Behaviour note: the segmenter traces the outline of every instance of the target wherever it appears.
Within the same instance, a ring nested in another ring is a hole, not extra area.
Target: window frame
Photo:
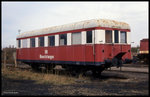
[[[18,40],[18,48],[21,48],[21,40]]]
[[[43,35],[42,37],[38,37],[38,46],[40,47],[44,47],[45,39]],[[40,38],[43,38],[43,42],[42,42]],[[41,44],[42,44],[42,45],[41,46]]]
[[[82,44],[82,36],[81,32],[73,32],[75,33],[71,33],[71,45],[77,45]],[[73,44],[73,34],[75,34],[76,33],[80,33],[80,43],[76,44]]]
[[[88,30],[90,31],[86,31],[86,44],[92,44],[93,42],[93,30]],[[88,40],[89,36],[88,38],[88,32],[92,32],[91,33],[90,41],[91,40],[89,43]]]
[[[28,48],[28,40],[26,39],[22,39],[22,48]]]
[[[120,43],[125,44],[127,43],[127,32],[125,31],[120,31],[120,39]],[[123,42],[121,41],[122,39],[121,40],[122,36],[121,38],[121,33],[125,33],[125,42]]]
[[[114,43],[113,42],[113,36],[112,33],[113,35],[112,31],[114,30],[105,30],[105,43],[110,44]],[[111,42],[107,42],[106,39],[107,41],[106,35],[107,31],[110,31],[111,33]]]
[[[114,43],[119,43],[119,30],[114,30]],[[118,31],[116,32],[116,31]],[[116,33],[118,33],[116,34]],[[117,39],[117,40],[116,39]]]
[[[51,35],[49,36],[48,37],[48,45],[49,47],[54,46],[55,46],[55,35]],[[51,45],[51,40],[52,36],[54,40],[53,41],[53,45]]]
[[[66,44],[67,46],[67,33],[63,34],[59,34],[59,46],[65,46]],[[60,45],[60,41],[62,36],[60,35],[64,35],[65,36],[63,45],[62,44]]]
[[[30,48],[35,48],[35,44],[36,46],[35,41],[36,41],[35,38],[30,38]],[[32,39],[34,39],[34,47],[33,44]]]

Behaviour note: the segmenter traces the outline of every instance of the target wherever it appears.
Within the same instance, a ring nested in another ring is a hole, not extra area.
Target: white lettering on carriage
[[[51,60],[54,59],[54,56],[50,55],[41,55],[41,53],[39,57],[41,58],[39,59],[46,58]]]

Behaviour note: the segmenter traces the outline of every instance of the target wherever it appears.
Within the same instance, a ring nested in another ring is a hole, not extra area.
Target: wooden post
[[[16,52],[13,52],[13,56],[15,64],[15,69],[17,66],[16,56]]]

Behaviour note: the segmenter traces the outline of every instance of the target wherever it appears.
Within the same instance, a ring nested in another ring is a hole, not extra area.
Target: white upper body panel
[[[113,21],[115,20],[101,19],[93,19],[91,20],[87,20],[74,23],[67,24],[58,26],[51,27],[45,28],[38,30],[31,31],[22,33],[21,34],[17,36],[17,38],[21,38],[33,36],[47,34],[59,32],[68,31],[74,30],[87,28],[98,27],[107,27],[111,28],[126,29],[130,29],[130,27],[127,23],[123,22]]]

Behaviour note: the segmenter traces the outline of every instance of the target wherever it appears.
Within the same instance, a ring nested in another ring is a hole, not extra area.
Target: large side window
[[[27,48],[27,39],[22,39],[22,48]]]
[[[60,34],[59,37],[59,45],[67,45],[67,34]]]
[[[48,46],[55,46],[55,36],[48,36]]]
[[[119,43],[119,35],[118,30],[114,30],[114,41],[115,43]]]
[[[92,31],[87,31],[86,34],[86,43],[92,43]]]
[[[75,32],[77,33],[72,33],[72,44],[81,44],[81,32]]]
[[[112,30],[106,30],[105,33],[105,39],[106,43],[112,43]]]
[[[126,32],[125,31],[121,31],[120,34],[120,39],[121,43],[126,43],[127,42],[126,39]]]
[[[21,40],[18,40],[18,48],[21,48]]]
[[[31,38],[30,41],[30,47],[35,47],[35,38]]]
[[[44,47],[44,37],[39,37],[39,45],[40,47]]]

